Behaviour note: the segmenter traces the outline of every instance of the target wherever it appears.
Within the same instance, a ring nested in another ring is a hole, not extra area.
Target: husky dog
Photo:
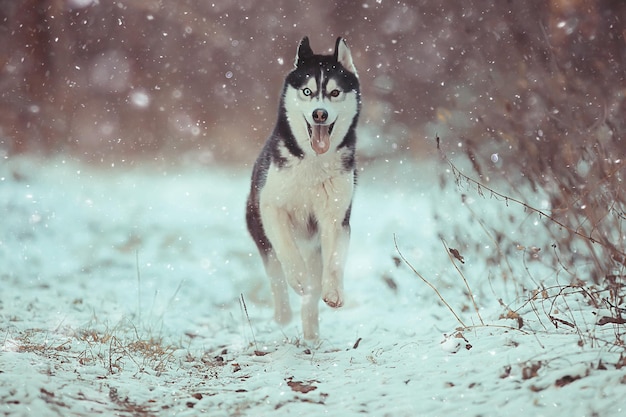
[[[341,37],[336,40],[334,55],[315,55],[310,46],[308,37],[304,37],[298,46],[294,69],[287,76],[282,91],[276,125],[254,165],[246,216],[248,229],[258,248],[271,283],[274,302],[274,319],[281,324],[287,324],[291,318],[287,283],[302,297],[301,317],[305,339],[313,340],[319,338],[318,307],[320,296],[329,307],[338,308],[344,304],[343,274],[350,234],[349,222],[356,175],[355,164],[356,127],[360,109],[360,93],[358,77],[349,48]]]

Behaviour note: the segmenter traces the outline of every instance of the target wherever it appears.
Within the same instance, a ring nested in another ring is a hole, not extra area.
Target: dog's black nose
[[[326,110],[322,109],[315,109],[313,112],[312,117],[313,115],[313,121],[317,123],[323,123],[327,120],[328,116],[328,112]]]

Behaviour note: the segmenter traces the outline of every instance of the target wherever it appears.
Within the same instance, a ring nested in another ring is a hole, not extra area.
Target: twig
[[[158,317],[158,319],[160,323],[160,327],[158,331],[159,336],[160,335],[162,331],[164,324],[164,317],[167,312],[170,311],[169,309],[172,305],[176,299],[177,295],[185,282],[184,278],[180,280],[178,285],[176,289],[168,301],[165,308]]]
[[[421,274],[412,266],[404,256],[400,250],[398,246],[397,240],[395,232],[393,236],[394,240],[394,244],[397,252],[400,257],[405,264],[425,283],[435,292],[441,301],[450,311],[463,328],[468,328],[465,324],[455,312],[451,306],[447,303],[436,287],[432,284]]]
[[[136,265],[137,287],[137,310],[138,324],[141,325],[141,278],[139,264],[139,252],[137,248],[136,250]]]
[[[256,341],[253,329],[245,301],[243,293],[241,293],[240,296],[240,302],[248,322],[252,337],[255,347],[255,354],[257,354],[257,352],[260,352],[258,348],[257,341]]]
[[[533,207],[522,201],[499,192],[464,174],[456,167],[446,155],[441,148],[439,139],[437,136],[437,149],[439,150],[441,159],[445,161],[450,167],[455,178],[456,183],[460,184],[461,180],[475,187],[478,194],[483,198],[485,194],[483,190],[487,190],[491,196],[503,200],[508,206],[508,202],[512,202],[523,207],[524,209],[537,214],[541,217],[545,218],[562,228],[573,234],[583,238],[593,244],[597,244],[612,252],[615,255],[626,257],[626,253],[619,250],[609,243],[604,242],[584,233],[565,224],[543,211]],[[624,166],[619,166],[613,173],[618,171]]]
[[[473,293],[465,276],[458,266],[454,260],[452,255],[448,249],[448,247],[444,239],[440,238],[446,252],[451,262],[463,280],[473,304],[481,324],[483,325],[485,324],[480,314],[479,309],[475,300]]]

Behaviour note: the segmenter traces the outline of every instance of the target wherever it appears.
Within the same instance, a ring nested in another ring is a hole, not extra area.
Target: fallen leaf
[[[305,394],[312,391],[317,389],[317,387],[311,384],[316,381],[311,381],[307,382],[299,381],[287,380],[287,385],[293,390],[291,391],[299,392]]]
[[[618,324],[624,324],[626,323],[626,319],[619,317],[612,317],[604,316],[599,319],[598,318],[597,324],[600,325],[604,325],[609,323]]]
[[[539,360],[539,362],[530,363],[530,364],[522,368],[522,378],[523,380],[527,380],[538,376],[538,370],[541,368],[542,364]]]
[[[384,274],[382,278],[383,280],[386,284],[392,291],[397,292],[398,287],[394,279],[391,277],[385,274]]]
[[[555,385],[558,387],[562,387],[582,378],[579,376],[575,376],[567,375],[560,378],[555,381]]]
[[[457,249],[449,248],[450,254],[451,254],[458,260],[462,263],[464,264],[464,259]]]

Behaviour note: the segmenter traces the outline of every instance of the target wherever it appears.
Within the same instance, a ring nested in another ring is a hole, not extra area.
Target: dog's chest
[[[269,169],[266,182],[261,194],[262,203],[274,206],[289,211],[292,219],[306,222],[312,214],[318,217],[334,212],[344,214],[352,201],[354,175],[352,171],[342,170],[338,160],[330,159],[325,161],[321,158],[305,158],[287,166],[279,168],[272,164]]]

